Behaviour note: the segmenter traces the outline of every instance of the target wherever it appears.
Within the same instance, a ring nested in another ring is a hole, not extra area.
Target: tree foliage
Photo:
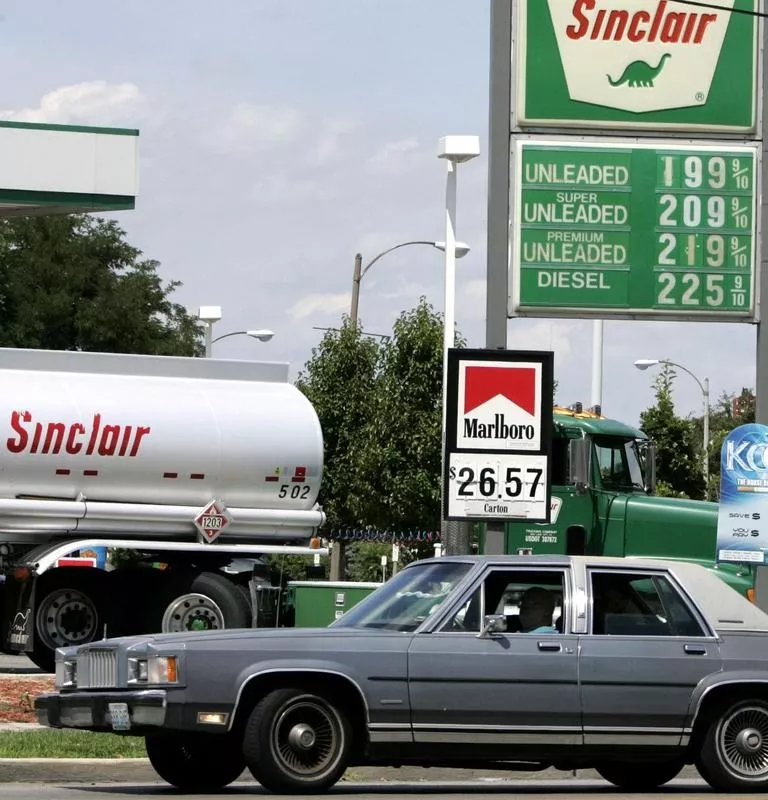
[[[696,430],[692,421],[678,417],[675,413],[672,395],[672,387],[675,376],[674,368],[665,363],[654,381],[656,393],[656,405],[641,413],[641,430],[656,442],[657,475],[660,493],[703,499],[704,493],[701,448],[701,439],[696,439]]]
[[[328,331],[301,373],[296,384],[315,405],[323,430],[325,445],[325,469],[320,498],[328,517],[328,530],[367,528],[401,533],[440,530],[440,520],[443,320],[422,297],[416,308],[402,313],[394,324],[392,336],[380,342],[367,337],[348,318],[340,331]],[[367,579],[379,569],[382,545],[356,544],[350,548],[350,574],[355,579]],[[420,555],[431,554],[431,544],[400,549],[403,563]],[[457,334],[456,347],[464,346],[464,340]]]
[[[196,320],[181,306],[172,302],[170,296],[181,283],[174,281],[164,285],[157,273],[159,262],[142,257],[142,252],[129,244],[116,222],[88,215],[65,215],[0,220],[0,346],[12,347],[171,355],[202,355],[202,333]]]

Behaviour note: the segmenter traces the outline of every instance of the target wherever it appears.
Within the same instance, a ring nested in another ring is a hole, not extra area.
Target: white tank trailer
[[[261,591],[264,580],[258,577],[259,556],[270,553],[311,555],[324,552],[316,535],[325,518],[317,503],[323,468],[323,443],[320,422],[309,400],[288,380],[288,364],[172,357],[11,349],[0,349],[0,598],[3,627],[1,646],[6,652],[25,651],[42,669],[52,669],[56,647],[137,633],[259,625],[259,604],[280,594]],[[70,557],[106,547],[121,556],[115,568],[95,568],[92,561]]]

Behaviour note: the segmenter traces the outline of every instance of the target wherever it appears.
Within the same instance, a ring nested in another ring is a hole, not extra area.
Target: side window
[[[443,627],[443,631],[478,633],[481,629],[484,616],[491,614],[506,616],[508,633],[562,633],[565,613],[564,600],[565,575],[563,571],[500,569],[489,572],[466,601]]]
[[[590,573],[593,603],[592,633],[596,635],[677,636],[702,636],[706,634],[700,623],[668,578],[662,575],[644,575],[636,573],[603,572],[594,571]]]

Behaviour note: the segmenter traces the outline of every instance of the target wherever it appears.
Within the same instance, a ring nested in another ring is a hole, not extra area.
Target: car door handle
[[[691,655],[707,655],[707,648],[702,645],[684,645],[684,653]]]
[[[561,651],[562,647],[560,643],[555,642],[539,641],[538,644],[538,648],[540,651],[557,652]]]

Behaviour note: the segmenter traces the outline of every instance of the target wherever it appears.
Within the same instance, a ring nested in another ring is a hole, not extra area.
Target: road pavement
[[[517,799],[523,796],[532,800],[563,800],[564,795],[575,795],[581,800],[604,800],[611,797],[623,798],[627,796],[601,781],[570,779],[558,781],[527,781],[516,779],[507,781],[399,782],[340,782],[327,794],[346,800],[369,800],[374,797],[390,800],[407,800],[426,795],[432,800],[454,800],[470,796],[495,800]],[[96,781],[86,784],[67,784],[65,788],[55,785],[27,784],[5,784],[2,790],[3,800],[58,800],[65,796],[69,800],[118,800],[122,798],[148,797],[155,798],[168,797],[168,787],[163,784],[132,780],[124,783],[106,784]],[[633,794],[633,800],[699,800],[725,800],[734,796],[712,793],[701,781],[675,780],[663,789],[654,792]],[[268,796],[256,783],[243,781],[231,785],[224,792],[205,795],[211,800],[257,795]],[[196,798],[200,796],[173,792],[173,797],[182,800]],[[317,800],[317,795],[304,796],[294,795],[298,799]]]
[[[4,654],[0,653],[0,674],[20,674],[43,675],[46,674],[34,665],[25,655],[19,654]]]

